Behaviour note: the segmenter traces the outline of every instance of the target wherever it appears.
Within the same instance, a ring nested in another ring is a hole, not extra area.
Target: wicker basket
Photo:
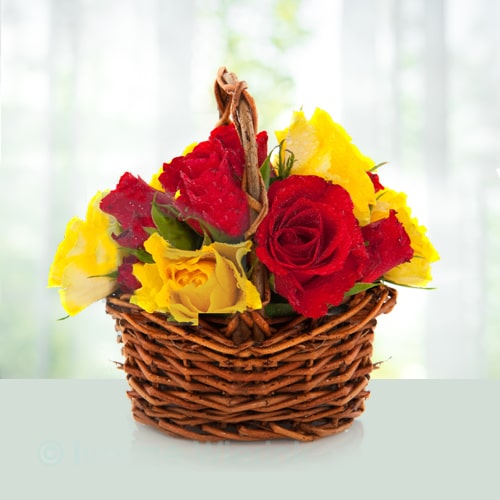
[[[259,343],[252,338],[237,346],[230,336],[235,324],[234,318],[207,316],[202,318],[198,327],[182,327],[167,322],[162,314],[150,314],[129,303],[127,295],[113,295],[107,299],[107,312],[115,318],[125,360],[123,366],[131,389],[128,394],[132,401],[133,416],[139,422],[153,426],[171,435],[202,441],[231,440],[266,440],[284,438],[309,441],[343,431],[364,411],[364,403],[369,394],[367,386],[373,367],[371,357],[376,317],[391,310],[396,300],[396,291],[383,285],[354,296],[337,310],[336,314],[313,320],[299,316],[267,320],[270,337]],[[239,316],[238,321],[251,324],[252,314]]]
[[[121,365],[127,376],[133,415],[136,420],[173,436],[202,441],[234,440],[245,441],[284,439],[308,441],[345,431],[364,410],[364,403],[369,394],[367,387],[374,366],[371,359],[376,317],[391,310],[396,303],[396,290],[380,285],[350,297],[341,305],[331,310],[327,316],[315,320],[299,315],[269,318],[261,311],[249,311],[231,316],[201,315],[199,327],[169,323],[165,315],[148,313],[129,302],[130,295],[117,292],[107,298],[106,311],[115,319],[125,361]],[[267,211],[267,202],[260,175],[255,167],[257,159],[255,137],[257,115],[253,101],[246,91],[246,85],[223,68],[219,71],[215,88],[221,124],[234,121],[244,149],[247,163],[243,182],[253,215],[253,223],[246,236],[251,236]],[[264,303],[270,299],[265,271],[262,266],[253,271],[252,280],[261,294]]]

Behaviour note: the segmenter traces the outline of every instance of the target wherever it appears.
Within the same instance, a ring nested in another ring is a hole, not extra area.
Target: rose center
[[[297,214],[289,219],[284,226],[277,231],[276,238],[277,245],[275,251],[278,258],[284,262],[293,262],[294,266],[306,265],[316,258],[321,242],[321,216],[314,210],[307,210],[307,211]]]
[[[200,260],[195,262],[185,262],[178,266],[174,269],[170,279],[175,288],[183,288],[189,285],[193,285],[197,287],[201,286],[206,283],[208,279],[213,272],[214,271],[215,263],[209,260]]]
[[[299,252],[302,253],[309,247],[315,244],[317,237],[317,228],[297,227],[293,228],[285,228],[278,233],[277,240],[281,247],[288,248],[293,253]]]

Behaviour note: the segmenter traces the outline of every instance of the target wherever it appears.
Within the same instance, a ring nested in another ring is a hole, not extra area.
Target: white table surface
[[[227,443],[205,444],[172,438],[132,420],[125,380],[0,380],[0,499],[12,500],[37,498],[46,499],[156,498],[175,499],[278,499],[352,498],[387,499],[500,499],[500,380],[452,381],[372,380],[365,413],[344,433],[310,443],[283,441],[251,443]]]

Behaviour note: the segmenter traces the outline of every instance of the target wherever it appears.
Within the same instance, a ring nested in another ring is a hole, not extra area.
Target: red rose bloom
[[[164,170],[158,179],[172,199],[172,203],[179,213],[179,217],[189,223],[197,231],[202,232],[199,221],[206,223],[208,230],[213,229],[226,235],[231,239],[238,240],[250,226],[249,210],[245,193],[241,187],[245,161],[243,149],[233,124],[214,128],[208,140],[200,143],[187,155],[175,158],[169,163],[164,164]],[[261,132],[257,137],[259,166],[267,156],[267,132]]]
[[[160,191],[156,190],[150,186],[143,180],[128,173],[123,174],[116,188],[105,196],[101,201],[100,206],[102,211],[114,216],[122,227],[122,232],[114,238],[121,246],[131,248],[139,248],[149,236],[144,227],[154,228],[155,226],[151,214],[153,198],[156,196],[156,201],[160,204],[169,204],[170,198]]]
[[[366,243],[366,249],[369,257],[362,281],[367,282],[372,282],[380,278],[387,272],[397,265],[409,261],[413,256],[414,252],[411,246],[410,239],[401,222],[397,219],[395,210],[391,210],[388,217],[372,223],[362,228],[362,233]]]
[[[359,225],[353,213],[353,203],[348,193],[342,187],[332,184],[317,176],[292,175],[284,180],[274,182],[269,189],[269,212],[260,225],[255,236],[257,256],[275,276],[276,292],[286,298],[297,312],[309,317],[319,317],[326,314],[329,306],[335,306],[342,302],[345,294],[362,276],[368,257]]]

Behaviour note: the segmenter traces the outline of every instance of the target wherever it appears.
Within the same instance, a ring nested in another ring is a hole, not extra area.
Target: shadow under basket
[[[200,317],[199,327],[168,323],[165,315],[148,313],[129,302],[129,295],[115,293],[107,298],[106,311],[115,319],[125,361],[120,366],[125,371],[130,388],[129,392],[134,420],[160,430],[170,435],[204,442],[224,440],[253,441],[280,439],[310,441],[344,431],[363,413],[368,393],[367,387],[374,365],[371,360],[376,316],[391,311],[396,302],[396,290],[382,284],[351,297],[328,315],[315,320],[296,315],[276,318],[264,318],[256,313],[245,313],[230,317],[206,315]],[[256,341],[254,335],[239,344],[234,339],[235,324],[239,323],[252,332],[252,321],[265,322],[264,337]]]

